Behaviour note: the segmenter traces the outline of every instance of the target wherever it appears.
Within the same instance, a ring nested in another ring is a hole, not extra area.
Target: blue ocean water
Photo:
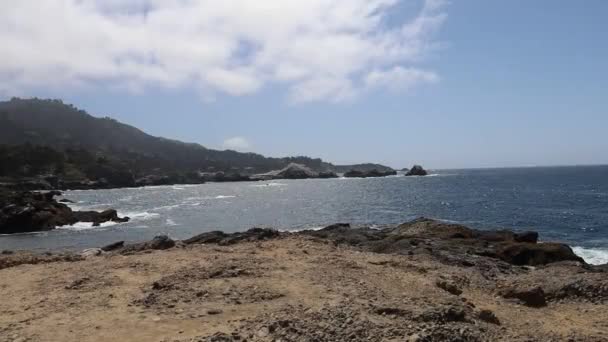
[[[115,208],[120,214],[132,217],[131,222],[93,228],[88,224],[79,224],[49,232],[8,236],[0,236],[0,249],[80,249],[97,246],[119,240],[136,241],[149,239],[163,232],[175,238],[186,238],[201,232],[213,230],[236,231],[261,226],[289,230],[319,227],[337,222],[348,222],[358,225],[375,225],[396,224],[422,216],[460,223],[482,229],[504,228],[518,230],[537,230],[544,241],[554,240],[566,242],[576,247],[577,253],[594,262],[608,262],[608,166],[582,166],[578,167],[550,167],[499,169],[453,170],[437,171],[429,177],[406,177],[402,175],[384,178],[352,179],[288,180],[261,182],[217,183],[90,191],[66,191],[65,197],[75,201],[72,206],[77,209],[100,209]]]

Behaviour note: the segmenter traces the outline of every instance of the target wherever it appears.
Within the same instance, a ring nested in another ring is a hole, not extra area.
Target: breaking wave
[[[580,247],[577,246],[572,248],[575,253],[576,254],[584,259],[588,263],[593,265],[608,264],[608,249],[596,249]]]

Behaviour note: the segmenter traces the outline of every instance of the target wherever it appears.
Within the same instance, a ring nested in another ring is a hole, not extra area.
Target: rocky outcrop
[[[72,213],[74,219],[78,222],[91,222],[94,226],[98,226],[102,223],[110,221],[115,222],[122,223],[130,221],[128,217],[119,217],[116,210],[112,209],[109,209],[101,212],[91,211],[76,211]]]
[[[307,167],[303,165],[294,163],[290,163],[289,165],[284,168],[280,170],[273,171],[255,176],[261,179],[303,179],[314,178],[318,177],[318,173]]]
[[[545,293],[541,287],[525,288],[517,287],[513,287],[504,290],[500,293],[502,297],[509,299],[516,299],[522,302],[524,305],[534,307],[542,307],[547,305]]]
[[[499,258],[511,264],[518,265],[542,265],[562,261],[574,261],[583,262],[582,258],[578,257],[568,245],[557,243],[520,243],[514,242],[503,244],[497,247],[496,254]]]
[[[553,243],[537,243],[538,234],[533,232],[518,233],[509,231],[484,231],[472,229],[462,225],[446,223],[430,219],[421,218],[395,227],[378,230],[365,227],[359,228],[352,228],[348,225],[344,224],[333,225],[317,231],[305,231],[301,233],[319,238],[331,240],[338,244],[346,244],[359,247],[373,252],[384,253],[410,254],[430,254],[449,264],[468,264],[472,265],[484,261],[478,257],[487,257],[514,265],[543,265],[563,261],[585,262],[579,257],[566,245]]]
[[[277,170],[262,174],[258,174],[251,177],[252,180],[261,180],[284,179],[299,179],[322,178],[335,178],[338,176],[333,172],[329,171],[321,172],[319,173],[304,165],[295,163],[291,163],[281,170]]]
[[[119,249],[120,254],[130,254],[136,252],[144,251],[149,250],[163,250],[175,247],[176,243],[175,241],[166,235],[160,235],[155,237],[150,241],[139,243],[127,245]]]
[[[393,170],[383,171],[379,171],[375,169],[373,170],[367,171],[351,170],[345,173],[344,172],[344,177],[351,178],[365,178],[380,177],[384,177],[394,175],[398,174],[397,173],[397,172]]]
[[[422,166],[418,165],[414,165],[411,169],[409,169],[405,175],[408,176],[424,176],[428,175],[428,173]]]
[[[40,192],[22,192],[0,191],[0,234],[9,234],[52,230],[58,226],[72,225],[78,222],[90,222],[94,225],[99,225],[104,222],[110,221],[119,222],[127,222],[129,218],[120,218],[115,210],[108,210],[101,212],[89,211],[85,212],[73,211],[65,204],[57,202],[53,197],[61,195],[60,191]]]
[[[203,233],[183,241],[186,244],[205,244],[212,243],[222,245],[229,245],[246,241],[258,241],[267,240],[279,237],[281,233],[278,231],[272,229],[262,228],[253,228],[247,231],[229,234],[219,231],[215,231]]]

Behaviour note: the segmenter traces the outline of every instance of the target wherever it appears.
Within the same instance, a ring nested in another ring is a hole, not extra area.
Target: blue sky
[[[110,116],[156,135],[199,143],[212,148],[231,147],[272,156],[309,155],[337,163],[378,162],[401,168],[418,162],[431,168],[488,167],[608,163],[608,42],[608,2],[600,0],[578,1],[493,1],[455,0],[443,5],[439,1],[362,1],[361,8],[342,8],[329,1],[317,1],[319,7],[289,11],[277,8],[313,30],[294,29],[292,36],[274,37],[272,17],[256,22],[258,8],[216,10],[227,25],[220,34],[227,39],[216,43],[221,47],[239,39],[238,51],[223,57],[198,55],[199,38],[208,36],[209,32],[197,32],[195,44],[179,45],[180,50],[203,59],[226,58],[230,60],[202,68],[197,58],[189,70],[189,60],[163,48],[137,50],[139,39],[147,39],[130,26],[124,43],[106,42],[89,26],[79,35],[56,41],[42,34],[27,46],[60,46],[62,51],[50,52],[47,59],[61,61],[64,50],[79,49],[74,60],[52,64],[29,57],[32,52],[18,45],[0,60],[0,78],[6,86],[0,89],[0,97],[20,96],[59,97],[98,116]],[[105,17],[126,11],[123,7],[101,8],[92,0],[89,8],[74,10],[66,20],[77,22],[79,17],[103,12]],[[17,41],[33,38],[19,35],[19,28],[0,24],[0,37]],[[302,68],[302,77],[284,76],[282,68],[272,66],[287,60]],[[117,56],[111,55],[112,69],[98,56],[109,51],[122,52],[120,67],[115,69]],[[3,22],[17,22],[29,29],[22,21],[24,11],[14,10]],[[100,32],[111,32],[125,27],[99,20]],[[144,8],[161,9],[165,1],[141,1]],[[191,31],[174,31],[175,37],[163,37],[165,45]],[[252,34],[232,31],[244,22],[253,24],[243,29]],[[362,15],[360,10],[372,2],[378,7]],[[153,67],[162,63],[169,73],[163,74]],[[351,35],[369,37],[351,44]],[[316,12],[332,13],[330,20]],[[191,81],[202,70],[202,80]],[[95,25],[95,20],[88,18],[86,25]],[[137,13],[139,8],[128,8],[129,13]],[[34,28],[45,25],[33,20]],[[326,25],[315,35],[317,25]],[[193,23],[207,18],[192,17]],[[183,77],[167,77],[184,72]],[[148,57],[154,61],[142,63]]]

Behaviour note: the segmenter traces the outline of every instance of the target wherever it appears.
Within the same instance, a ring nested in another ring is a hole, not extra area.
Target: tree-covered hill
[[[69,180],[96,180],[103,178],[115,186],[128,186],[136,178],[151,175],[172,175],[180,181],[190,180],[195,173],[208,171],[247,174],[260,173],[280,169],[291,163],[303,164],[316,171],[349,169],[347,166],[338,167],[317,158],[302,157],[270,158],[254,153],[243,153],[229,150],[221,151],[206,148],[198,144],[188,143],[152,136],[134,127],[107,117],[95,117],[82,110],[58,100],[28,99],[13,98],[9,101],[0,102],[0,167],[0,180],[52,175]]]

